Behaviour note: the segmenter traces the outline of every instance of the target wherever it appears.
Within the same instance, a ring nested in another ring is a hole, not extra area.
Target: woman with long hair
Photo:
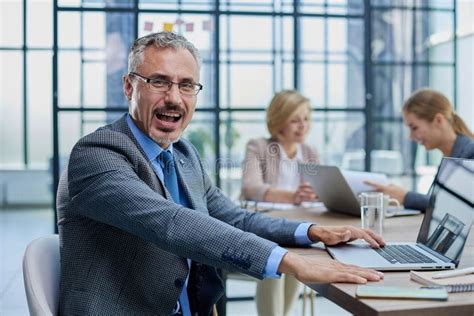
[[[406,101],[403,107],[403,113],[404,121],[410,131],[410,138],[420,144],[424,146],[426,150],[440,150],[444,157],[465,158],[474,159],[474,135],[461,118],[455,111],[448,98],[441,93],[431,89],[424,88],[414,92]],[[375,187],[377,191],[381,191],[396,199],[407,208],[425,211],[428,206],[429,196],[407,190],[394,184],[384,185],[368,181],[366,183]]]

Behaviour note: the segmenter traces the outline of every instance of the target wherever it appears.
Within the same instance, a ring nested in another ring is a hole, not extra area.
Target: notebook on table
[[[446,301],[448,298],[448,291],[444,288],[418,288],[395,286],[373,285],[359,285],[356,290],[356,296],[359,298],[367,298],[400,299],[414,299],[433,300]]]
[[[424,285],[433,286],[443,286],[447,287],[448,291],[452,293],[457,292],[474,292],[474,274],[464,275],[453,277],[438,279],[433,278],[433,276],[439,273],[436,271],[410,271],[410,277],[412,280]]]
[[[457,267],[466,241],[471,229],[474,217],[474,160],[466,159],[443,158],[439,169],[432,187],[432,194],[416,242],[407,242],[389,243],[384,247],[373,249],[365,242],[351,243],[338,246],[330,246],[326,248],[332,257],[344,263],[352,264],[364,267],[388,271],[401,271],[427,269],[429,270],[450,269]]]

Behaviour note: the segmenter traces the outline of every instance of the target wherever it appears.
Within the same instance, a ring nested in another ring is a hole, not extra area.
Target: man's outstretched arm
[[[278,272],[293,275],[295,278],[304,283],[327,283],[342,282],[363,284],[369,281],[380,281],[383,277],[383,273],[370,269],[363,268],[352,265],[347,265],[331,259],[327,259],[304,257],[288,251],[283,257],[278,268]],[[371,231],[358,228],[351,226],[333,226],[335,227],[312,225],[308,231],[308,237],[313,241],[320,241],[326,244],[331,245],[347,242],[358,239],[363,239],[375,248],[386,245],[382,238]]]

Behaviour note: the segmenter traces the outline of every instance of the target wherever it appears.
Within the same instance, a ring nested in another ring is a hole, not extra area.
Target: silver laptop
[[[431,191],[430,205],[426,211],[418,236],[416,243],[389,243],[380,249],[372,249],[365,243],[351,243],[343,245],[326,247],[331,256],[341,262],[379,270],[393,271],[398,270],[429,269],[451,269],[457,266],[466,241],[471,229],[474,217],[474,160],[449,158],[444,158],[436,176]]]
[[[321,165],[306,163],[300,163],[298,168],[303,179],[311,184],[318,194],[320,200],[329,210],[360,217],[360,206],[359,201],[356,195],[356,189],[351,188],[345,177],[338,167]],[[420,211],[410,209],[398,208],[390,213],[389,217],[396,216],[415,215],[420,214]],[[372,177],[376,175],[381,176],[386,180],[385,175],[381,174],[357,172],[360,174],[367,174],[368,179],[370,174]],[[359,179],[363,176],[358,175]],[[368,185],[363,186],[368,188]]]
[[[327,166],[312,164],[301,163],[299,166],[300,173],[303,179],[311,184],[317,193],[321,202],[330,210],[356,216],[360,216],[360,205],[356,197],[343,176],[338,167],[332,166]]]

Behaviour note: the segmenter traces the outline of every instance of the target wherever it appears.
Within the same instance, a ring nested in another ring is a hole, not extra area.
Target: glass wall
[[[313,108],[311,132],[307,142],[320,153],[324,163],[355,169],[367,169],[386,172],[411,186],[417,186],[416,175],[431,177],[440,158],[409,141],[400,113],[403,100],[416,88],[427,86],[441,90],[455,103],[461,113],[472,116],[472,90],[467,82],[472,84],[472,3],[468,1],[428,0],[338,0],[220,1],[82,0],[20,0],[1,2],[0,57],[1,72],[0,113],[0,169],[32,169],[55,170],[56,180],[73,144],[82,136],[115,119],[128,110],[122,89],[122,76],[126,74],[128,49],[135,38],[156,31],[173,31],[183,34],[195,44],[203,56],[201,79],[205,89],[199,94],[196,115],[185,134],[196,146],[216,183],[233,198],[238,198],[240,186],[240,165],[247,141],[255,137],[267,137],[264,112],[274,93],[283,89],[297,89],[310,98]],[[458,60],[471,68],[466,71],[456,71]],[[396,169],[379,162],[391,160]]]
[[[0,1],[0,8],[0,170],[22,169],[26,168],[45,169],[52,155],[52,47],[52,1]]]
[[[402,124],[401,109],[406,98],[415,90],[422,87],[429,87],[440,91],[455,103],[457,98],[455,77],[456,67],[455,51],[456,47],[455,28],[456,10],[455,1],[399,1],[373,0],[371,10],[371,71],[373,94],[371,109],[372,152],[372,161],[375,166],[384,163],[388,171],[397,176],[397,180],[407,187],[415,187],[421,192],[427,192],[442,155],[438,150],[426,152],[423,146],[408,141],[409,132]],[[396,166],[395,170],[389,165]],[[386,163],[393,160],[393,164]]]

